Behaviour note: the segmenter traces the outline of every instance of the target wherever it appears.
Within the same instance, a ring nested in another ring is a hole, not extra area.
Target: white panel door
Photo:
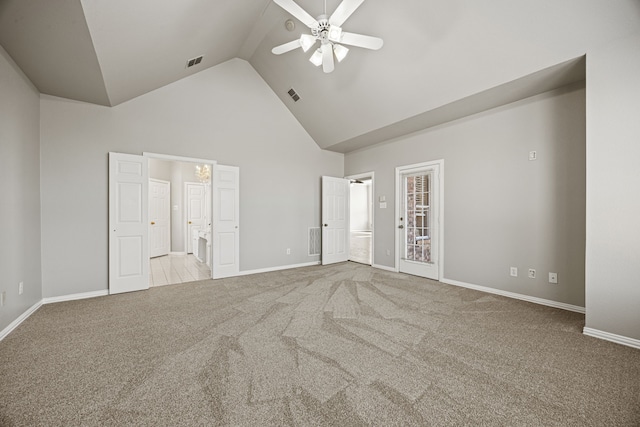
[[[396,173],[398,201],[397,221],[398,225],[397,245],[399,258],[398,263],[398,271],[431,279],[440,280],[440,224],[441,202],[441,187],[440,183],[441,165],[440,161],[431,163],[397,168]]]
[[[116,153],[109,153],[109,293],[113,294],[141,290],[149,288],[148,211],[148,168],[147,159],[141,156]]]
[[[149,247],[149,254],[150,258],[166,255],[170,252],[170,182],[153,179],[149,179],[149,234],[150,238]]]
[[[214,173],[213,180],[213,266],[212,270],[213,278],[220,278],[237,276],[239,272],[239,167],[215,165],[213,169]]]
[[[347,261],[349,256],[349,180],[340,178],[322,176],[322,263],[323,265]]]
[[[193,242],[193,230],[205,229],[207,224],[205,224],[206,204],[205,185],[200,183],[185,183],[186,204],[187,210],[186,214],[187,220],[187,253],[194,253]]]

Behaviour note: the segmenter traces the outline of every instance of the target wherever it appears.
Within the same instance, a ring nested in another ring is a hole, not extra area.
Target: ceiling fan
[[[365,35],[346,32],[341,28],[344,23],[365,0],[343,0],[331,16],[326,16],[326,0],[324,14],[315,19],[292,0],[275,0],[273,1],[311,29],[311,34],[302,34],[299,39],[274,47],[272,53],[279,55],[301,47],[305,53],[320,40],[320,44],[309,60],[316,66],[322,65],[324,73],[331,73],[334,69],[334,54],[339,63],[345,58],[349,50],[344,45],[354,46],[374,50],[380,49],[384,41],[380,38]]]

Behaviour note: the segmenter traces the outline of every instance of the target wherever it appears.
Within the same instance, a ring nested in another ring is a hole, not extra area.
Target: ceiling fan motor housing
[[[325,15],[321,15],[317,20],[319,25],[311,29],[312,34],[319,40],[323,43],[327,43],[329,40],[329,33],[330,25],[328,20]]]

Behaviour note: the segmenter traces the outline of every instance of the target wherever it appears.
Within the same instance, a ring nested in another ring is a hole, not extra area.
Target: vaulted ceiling
[[[108,106],[114,106],[235,57],[247,60],[275,92],[321,148],[347,152],[585,78],[583,57],[589,46],[626,32],[635,31],[640,21],[640,8],[637,0],[619,0],[614,4],[599,0],[524,0],[516,2],[509,0],[404,0],[396,1],[366,0],[342,27],[347,31],[372,35],[384,38],[384,47],[377,52],[352,47],[347,58],[330,75],[308,62],[310,54],[298,49],[277,57],[270,52],[272,47],[298,38],[309,30],[298,20],[292,32],[284,27],[289,15],[270,0],[0,0],[0,43],[41,93]],[[297,0],[298,4],[315,17],[323,14],[324,0]],[[203,55],[202,63],[186,69],[187,60]],[[286,92],[293,87],[302,99],[294,103]],[[341,0],[325,0],[330,15]]]

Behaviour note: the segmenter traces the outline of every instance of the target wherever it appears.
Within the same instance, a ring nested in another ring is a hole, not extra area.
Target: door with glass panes
[[[433,163],[397,168],[397,180],[399,199],[397,216],[398,228],[398,258],[399,271],[436,280],[439,280],[439,210],[440,188],[439,183],[440,163]]]

